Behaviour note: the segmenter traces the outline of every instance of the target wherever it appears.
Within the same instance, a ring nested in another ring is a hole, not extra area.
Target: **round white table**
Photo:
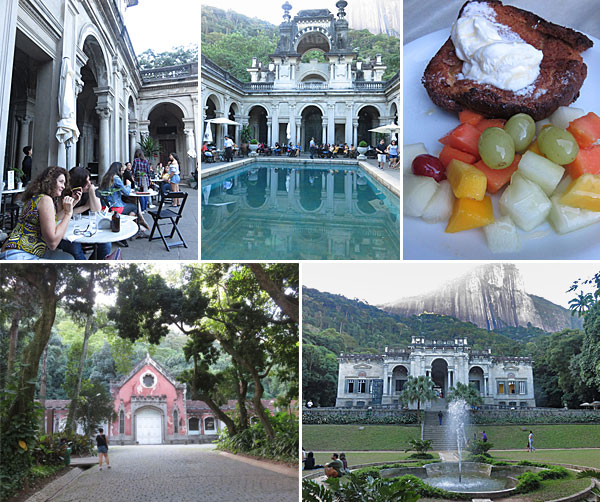
[[[75,235],[75,230],[85,231],[88,227],[90,221],[88,215],[84,215],[78,220],[71,219],[68,226],[64,239],[72,242],[76,242],[82,244],[90,244],[94,245],[98,244],[118,242],[123,241],[137,234],[139,230],[134,216],[125,215],[121,215],[120,232],[113,232],[110,228],[98,228],[96,232],[91,236],[79,235]],[[99,218],[97,224],[101,221]]]
[[[138,225],[138,231],[141,231],[141,227],[139,221],[142,216],[141,214],[140,201],[140,197],[153,197],[158,195],[158,192],[150,188],[147,192],[132,191],[128,194],[125,195],[128,197],[132,197],[136,198],[137,211],[138,219],[137,223]]]
[[[11,202],[14,202],[15,195],[23,193],[25,191],[25,187],[20,188],[16,188],[11,190],[2,190],[1,196],[0,207],[0,228],[4,228],[4,221],[5,215],[4,215],[6,204],[5,196],[11,196]]]

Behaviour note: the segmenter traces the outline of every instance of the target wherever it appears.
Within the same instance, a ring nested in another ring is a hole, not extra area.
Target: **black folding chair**
[[[154,222],[150,235],[149,240],[157,239],[160,237],[154,237],[155,230],[157,230],[168,252],[172,247],[181,246],[188,248],[181,234],[177,225],[182,217],[188,194],[185,192],[169,192],[160,198],[158,208],[147,210],[148,214],[153,218]],[[166,237],[161,230],[161,226],[172,224],[171,233]],[[167,242],[166,238],[173,239],[175,231],[181,240],[173,242]],[[171,207],[173,200],[181,200],[179,207]],[[169,220],[161,225],[161,220]]]

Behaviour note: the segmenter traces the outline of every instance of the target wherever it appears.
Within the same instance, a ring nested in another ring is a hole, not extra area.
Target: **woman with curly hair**
[[[36,179],[29,183],[23,195],[24,206],[17,224],[4,244],[0,253],[0,259],[15,260],[66,259],[73,259],[72,255],[56,249],[66,233],[68,225],[73,213],[74,205],[78,203],[81,197],[81,190],[77,191],[71,196],[67,195],[61,198],[63,192],[68,186],[69,176],[66,170],[60,167],[47,167]]]
[[[172,152],[169,156],[169,163],[168,161],[170,177],[169,179],[171,192],[179,192],[180,174],[180,166],[179,159],[176,153]],[[181,199],[173,199],[172,206],[179,206],[181,203]]]

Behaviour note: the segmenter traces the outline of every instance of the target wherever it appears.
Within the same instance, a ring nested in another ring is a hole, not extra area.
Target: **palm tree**
[[[422,376],[416,377],[409,377],[400,395],[400,401],[407,403],[417,401],[417,410],[420,417],[420,405],[421,401],[431,400],[437,397],[433,387],[434,387],[434,383],[430,377]]]
[[[569,301],[569,307],[571,311],[571,315],[574,316],[577,312],[578,318],[585,314],[585,311],[589,309],[593,305],[594,301],[594,296],[590,293],[585,294],[580,291],[578,296]]]
[[[469,405],[474,406],[482,405],[483,401],[480,394],[475,387],[464,383],[458,382],[455,387],[450,389],[448,395],[448,402],[460,399],[464,399]]]

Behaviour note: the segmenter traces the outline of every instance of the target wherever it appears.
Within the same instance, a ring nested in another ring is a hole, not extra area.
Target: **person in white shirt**
[[[228,136],[225,136],[224,142],[225,154],[225,161],[229,162],[233,161],[233,147],[234,143],[232,139]]]

